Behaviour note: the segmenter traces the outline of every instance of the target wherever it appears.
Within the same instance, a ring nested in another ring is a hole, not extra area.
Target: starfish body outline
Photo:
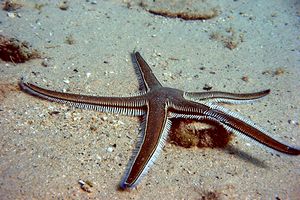
[[[139,52],[134,52],[132,55],[135,66],[139,76],[139,82],[143,92],[139,95],[127,97],[111,97],[99,96],[101,97],[59,92],[46,89],[25,81],[22,78],[19,84],[23,91],[46,100],[52,101],[69,105],[73,107],[96,110],[102,112],[109,112],[118,113],[131,116],[143,116],[143,129],[136,149],[129,163],[125,174],[120,184],[121,189],[130,189],[135,188],[142,178],[147,172],[159,154],[164,145],[171,126],[171,118],[182,118],[200,120],[209,120],[217,122],[223,125],[227,130],[244,135],[253,140],[263,145],[280,152],[291,155],[300,155],[300,150],[285,144],[274,139],[264,130],[248,119],[241,116],[237,113],[233,112],[226,108],[218,105],[219,102],[232,104],[247,103],[263,97],[270,93],[270,89],[254,93],[247,93],[239,94],[215,91],[209,92],[186,92],[173,88],[163,87],[157,79],[149,66],[142,57]]]

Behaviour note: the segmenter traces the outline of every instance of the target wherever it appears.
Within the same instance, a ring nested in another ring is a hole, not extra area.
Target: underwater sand
[[[118,187],[138,137],[139,119],[137,118],[77,109],[35,98],[18,90],[18,82],[22,76],[40,85],[54,90],[95,95],[130,95],[138,92],[138,85],[129,54],[135,50],[140,52],[163,85],[189,91],[204,91],[203,86],[208,85],[214,90],[233,92],[253,92],[270,88],[272,93],[254,104],[229,106],[233,111],[237,111],[259,124],[280,140],[295,146],[300,146],[300,59],[299,26],[300,6],[299,1],[225,1],[213,2],[221,12],[216,17],[202,21],[189,21],[150,14],[142,7],[129,1],[83,1],[75,0],[70,2],[66,10],[59,9],[60,1],[20,1],[24,5],[13,14],[0,9],[0,34],[26,41],[42,53],[43,58],[31,60],[22,64],[0,61],[0,199],[217,199],[300,199],[300,157],[287,156],[273,152],[237,137],[232,141],[227,149],[215,149],[185,148],[167,143],[153,166],[137,188],[129,192],[119,191]],[[79,180],[90,181],[93,185],[90,193],[80,188]]]

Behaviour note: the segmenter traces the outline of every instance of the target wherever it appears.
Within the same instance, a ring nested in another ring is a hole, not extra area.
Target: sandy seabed
[[[27,42],[41,53],[41,58],[28,61],[20,64],[4,61],[0,62],[0,199],[217,199],[300,199],[300,157],[280,155],[237,137],[231,143],[228,149],[205,149],[193,148],[187,149],[167,143],[153,166],[137,188],[131,191],[119,191],[118,186],[138,138],[139,118],[76,109],[35,98],[19,90],[18,83],[21,77],[53,90],[95,95],[131,95],[138,92],[138,84],[129,54],[137,49],[148,62],[155,74],[163,85],[189,91],[201,91],[208,86],[215,90],[234,92],[252,92],[270,88],[272,93],[255,104],[228,106],[233,110],[241,113],[259,124],[280,140],[295,146],[300,146],[300,61],[299,28],[300,4],[297,0],[257,1],[220,1],[216,3],[219,14],[211,19],[190,21],[151,14],[139,3],[128,1],[69,1],[66,6],[60,1],[18,1],[22,6],[16,10],[8,11],[0,10],[0,34]],[[92,182],[91,192],[85,191],[80,187],[79,180]]]

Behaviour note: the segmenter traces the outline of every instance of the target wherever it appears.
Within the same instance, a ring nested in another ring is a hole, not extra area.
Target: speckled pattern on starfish
[[[109,112],[118,113],[131,116],[142,116],[143,120],[142,124],[143,128],[138,144],[126,171],[125,175],[120,184],[121,189],[130,189],[135,188],[142,178],[147,172],[159,154],[165,143],[172,122],[171,118],[181,118],[199,120],[210,120],[222,124],[227,130],[237,134],[245,136],[258,143],[280,152],[291,155],[300,155],[300,150],[285,144],[276,140],[267,132],[250,120],[217,104],[220,103],[226,103],[235,104],[252,102],[270,93],[270,89],[254,93],[237,94],[217,91],[207,92],[187,92],[173,88],[163,87],[157,79],[148,65],[138,52],[132,54],[134,65],[137,69],[142,90],[141,94],[135,96],[125,97],[100,97],[66,93],[48,90],[40,87],[21,79],[20,86],[24,91],[35,96],[48,100],[69,105],[78,108],[91,109],[103,112]]]

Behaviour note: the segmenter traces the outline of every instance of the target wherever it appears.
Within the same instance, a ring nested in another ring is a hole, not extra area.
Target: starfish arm
[[[205,112],[210,109],[210,107],[204,104],[199,103],[182,99],[176,102],[171,102],[169,106],[169,110],[171,114],[170,114],[169,118],[177,118],[196,119],[201,119],[205,118],[204,112]]]
[[[163,106],[162,104],[154,104],[150,102],[147,104],[148,112],[147,112],[144,129],[137,147],[137,152],[134,153],[125,175],[122,181],[121,180],[120,187],[123,189],[131,189],[135,187],[146,173],[154,162],[163,147],[165,143],[166,138],[171,125],[171,121],[167,117],[167,105]]]
[[[185,103],[186,106],[172,106],[171,115],[170,117],[203,120],[205,119],[214,121],[220,123],[228,130],[249,138],[259,143],[277,151],[287,154],[292,155],[300,155],[300,149],[295,148],[278,141],[272,137],[264,130],[249,119],[245,118],[241,116],[237,113],[230,111],[230,110],[212,103],[202,104],[190,102]]]
[[[270,136],[270,134],[268,133],[249,119],[247,119],[234,112],[231,111],[223,107],[215,105],[212,105],[213,108],[209,110],[204,113],[207,117],[209,119],[213,120],[222,124],[226,128],[230,131],[240,134],[263,145],[275,150],[279,152],[291,155],[300,155],[300,149],[292,147],[277,140]]]
[[[263,90],[263,91],[252,93],[230,93],[217,91],[207,92],[185,92],[184,95],[185,98],[191,100],[200,101],[206,101],[220,103],[238,104],[245,103],[249,103],[253,101],[263,97],[269,94],[271,90]]]
[[[153,88],[158,87],[162,87],[162,86],[153,73],[151,69],[144,59],[142,57],[139,52],[135,52],[134,54],[134,58],[136,61],[139,71],[142,76],[142,78],[146,88],[146,92],[152,89]]]
[[[140,116],[144,114],[145,101],[144,101],[142,96],[124,97],[98,97],[85,95],[66,93],[59,92],[46,89],[40,87],[31,83],[25,82],[22,78],[19,84],[22,90],[32,95],[51,101],[69,105],[73,107],[88,109],[91,109],[103,112],[110,112],[133,116]]]

